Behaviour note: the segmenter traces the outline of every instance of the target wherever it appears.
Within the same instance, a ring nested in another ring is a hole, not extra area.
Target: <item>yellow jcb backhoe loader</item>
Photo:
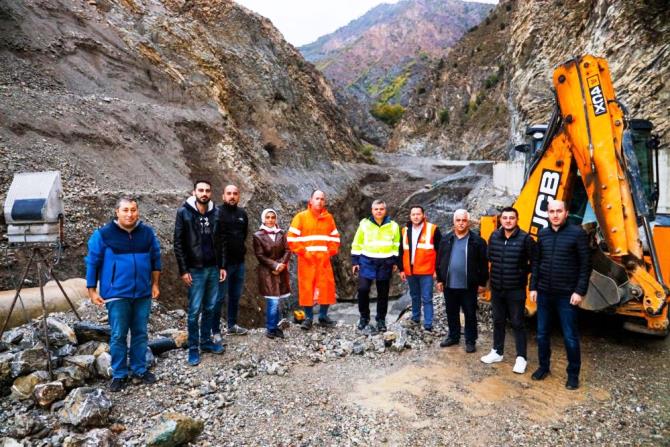
[[[588,55],[570,60],[555,69],[553,76],[556,100],[555,110],[548,124],[528,128],[532,143],[516,147],[526,155],[525,183],[514,205],[519,212],[519,226],[535,237],[541,228],[548,226],[547,204],[549,199],[564,200],[569,208],[569,220],[583,226],[591,236],[593,270],[587,295],[580,306],[584,309],[617,313],[625,318],[624,327],[633,331],[664,336],[668,334],[668,307],[670,295],[663,278],[670,279],[670,216],[657,216],[658,188],[658,138],[652,135],[650,121],[630,119],[624,106],[616,98],[607,62],[603,59]],[[487,240],[498,224],[496,216],[483,216],[481,220],[481,234]],[[528,315],[535,314],[535,304],[527,300],[526,307]]]

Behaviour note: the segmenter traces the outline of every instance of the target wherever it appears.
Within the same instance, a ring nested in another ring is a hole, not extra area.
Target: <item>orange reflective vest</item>
[[[318,215],[309,208],[297,214],[293,219],[287,233],[287,239],[290,250],[298,255],[298,271],[299,305],[303,306],[326,305],[335,304],[335,282],[330,257],[337,254],[340,243],[340,236],[332,216],[328,211],[324,210]]]
[[[411,263],[411,249],[410,245],[412,241],[408,241],[408,230],[407,226],[402,228],[403,260],[403,270],[406,275],[432,275],[435,271],[435,265],[437,249],[434,244],[435,233],[437,226],[431,223],[425,222],[418,240],[413,263]]]

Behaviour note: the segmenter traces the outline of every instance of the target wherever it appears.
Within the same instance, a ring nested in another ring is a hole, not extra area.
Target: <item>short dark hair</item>
[[[195,181],[193,185],[193,189],[196,190],[198,184],[203,183],[207,184],[210,188],[212,187],[212,183],[208,180],[203,179],[199,179]]]
[[[411,214],[412,209],[416,208],[420,209],[423,214],[425,214],[425,211],[423,206],[416,204],[412,205],[411,205],[409,209]]]
[[[136,198],[132,196],[128,195],[123,195],[117,199],[114,210],[118,210],[120,208],[122,203],[132,203],[134,202],[138,206],[138,202]]]
[[[502,208],[501,213],[501,214],[507,212],[513,212],[518,219],[519,215],[519,214],[517,209],[511,206],[509,206]]]

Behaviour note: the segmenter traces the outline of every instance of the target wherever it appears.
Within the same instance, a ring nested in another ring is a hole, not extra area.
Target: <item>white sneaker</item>
[[[222,342],[222,338],[221,334],[217,333],[212,335],[212,341],[217,344],[219,344]]]
[[[498,354],[496,350],[492,349],[487,355],[483,356],[482,356],[480,360],[484,363],[488,364],[500,362],[503,360],[503,356]]]
[[[524,374],[527,366],[527,360],[520,356],[517,356],[516,359],[515,364],[513,368],[513,372],[519,374]]]

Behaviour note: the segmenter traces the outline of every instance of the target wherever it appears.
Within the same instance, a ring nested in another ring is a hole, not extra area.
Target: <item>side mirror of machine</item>
[[[514,147],[514,150],[518,152],[525,153],[531,152],[530,151],[530,145],[528,144],[519,144]]]

